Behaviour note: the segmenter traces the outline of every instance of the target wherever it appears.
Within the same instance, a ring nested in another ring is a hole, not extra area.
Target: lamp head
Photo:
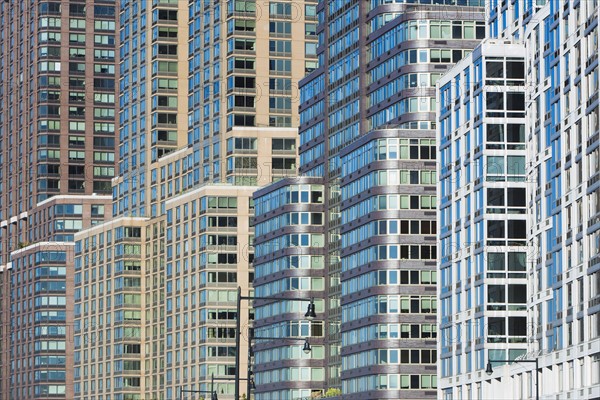
[[[303,350],[305,354],[309,354],[310,353],[312,349],[308,340],[308,338],[307,337],[304,343]]]
[[[315,306],[314,301],[311,300],[311,301],[308,306],[307,311],[305,314],[305,318],[310,321],[316,318]]]
[[[486,372],[487,375],[491,375],[493,374],[493,370],[491,362],[488,359],[488,361],[485,372]]]

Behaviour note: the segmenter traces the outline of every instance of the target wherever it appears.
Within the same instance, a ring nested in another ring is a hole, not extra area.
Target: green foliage
[[[332,397],[341,396],[342,393],[340,389],[336,388],[329,388],[325,393],[323,396],[323,398],[327,398]]]
[[[328,388],[325,393],[322,393],[318,391],[314,391],[311,396],[311,398],[317,399],[330,398],[341,396],[342,394],[341,390],[336,388]]]

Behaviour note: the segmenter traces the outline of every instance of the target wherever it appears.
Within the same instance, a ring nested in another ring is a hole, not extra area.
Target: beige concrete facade
[[[75,238],[74,282],[74,327],[74,384],[75,398],[140,399],[145,383],[143,376],[146,367],[145,358],[147,351],[145,345],[149,315],[145,312],[147,304],[146,290],[147,282],[144,278],[148,264],[144,262],[146,235],[146,218],[118,218],[77,234]]]
[[[253,248],[252,193],[260,186],[296,173],[297,163],[298,81],[316,65],[316,1],[289,3],[263,3],[252,1],[208,2],[159,1],[137,7],[134,2],[124,4],[121,11],[126,31],[122,63],[124,88],[120,142],[120,175],[113,180],[114,209],[117,225],[135,221],[143,230],[141,241],[142,307],[141,324],[143,332],[136,340],[141,347],[139,381],[124,390],[124,384],[129,375],[112,367],[110,376],[121,384],[121,389],[103,387],[103,392],[98,392],[99,378],[80,374],[74,389],[93,397],[91,386],[94,380],[97,399],[110,394],[112,400],[177,399],[181,386],[207,389],[211,374],[231,381],[219,381],[219,398],[230,399],[233,393],[234,361],[235,292],[239,284],[246,295],[251,289]],[[86,258],[84,245],[80,253],[82,275],[98,266]],[[134,25],[146,33],[146,45],[134,47]],[[99,235],[99,226],[77,235],[80,243]],[[221,310],[227,318],[223,321],[208,319],[210,310]],[[81,340],[80,351],[99,350],[99,345]],[[248,327],[248,304],[242,304],[241,326]],[[246,369],[247,347],[242,346],[242,371]],[[82,356],[79,366],[82,370],[93,365]],[[74,317],[81,322],[82,335],[86,313]],[[75,304],[86,304],[81,297]],[[244,382],[240,393],[246,393]]]
[[[241,286],[244,296],[251,292],[254,231],[250,224],[254,211],[252,197],[255,187],[209,185],[174,198],[166,203],[166,265],[164,278],[166,282],[165,306],[166,324],[165,372],[167,376],[166,383],[172,377],[171,384],[167,386],[167,393],[177,394],[180,387],[208,389],[211,373],[220,378],[232,375],[235,370],[235,332],[237,287]],[[241,311],[242,338],[247,337],[249,304],[244,301]],[[218,392],[228,397],[234,393],[234,382],[218,381]],[[243,371],[247,369],[247,357],[241,357],[239,368]],[[247,341],[242,339],[241,354],[248,354]]]
[[[271,158],[268,138],[296,139],[299,122],[298,105],[298,81],[316,66],[316,15],[313,1],[294,3],[257,3],[253,1],[241,1],[226,3],[188,4],[184,2],[161,1],[141,12],[155,25],[147,24],[148,43],[146,50],[147,59],[140,62],[146,64],[148,76],[144,94],[137,98],[127,89],[123,96],[140,112],[145,112],[147,118],[135,118],[132,107],[123,112],[120,173],[114,180],[116,215],[157,217],[162,213],[160,200],[153,192],[157,180],[154,170],[162,163],[161,158],[170,156],[187,147],[189,161],[182,167],[181,174],[190,173],[180,187],[181,191],[204,184],[224,182],[240,185],[264,185],[270,181],[270,169],[278,178],[295,174],[297,163],[296,145],[281,149]],[[134,50],[130,48],[123,61],[127,71],[133,69]],[[121,12],[128,16],[129,25],[137,18],[129,5]],[[235,138],[257,138],[257,143],[240,142],[236,145]],[[138,132],[133,130],[134,123],[138,128],[143,120],[146,125]],[[228,150],[228,139],[233,139],[230,145],[233,152]]]

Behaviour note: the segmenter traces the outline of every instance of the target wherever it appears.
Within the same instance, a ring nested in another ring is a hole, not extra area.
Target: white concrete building
[[[461,113],[469,101],[476,109],[472,122],[482,117],[484,126],[489,126],[486,109],[478,108],[477,90],[492,92],[485,85],[496,85],[488,75],[476,75],[471,79],[486,81],[470,83],[471,89],[456,93],[458,79],[469,68],[477,68],[479,53],[485,57],[486,73],[494,72],[486,67],[492,42],[486,42],[440,80],[438,136],[452,141],[446,147],[441,141],[442,159],[440,165],[439,204],[441,252],[440,261],[440,330],[439,397],[447,399],[534,399],[538,388],[540,399],[599,399],[600,394],[600,137],[598,43],[598,1],[551,1],[543,7],[518,1],[510,3],[492,2],[488,19],[488,37],[511,42],[497,45],[507,54],[517,55],[515,48],[521,48],[525,59],[525,129],[523,133],[526,145],[526,235],[527,241],[526,278],[527,326],[510,325],[510,318],[521,316],[520,311],[510,309],[510,292],[506,314],[508,318],[508,342],[491,342],[494,325],[490,319],[498,317],[491,285],[499,283],[513,284],[512,276],[495,282],[496,264],[492,257],[474,263],[474,285],[469,280],[469,266],[462,264],[483,247],[483,254],[497,253],[499,248],[491,249],[489,224],[485,233],[477,228],[478,218],[510,222],[515,216],[508,208],[506,214],[487,214],[491,207],[489,192],[475,196],[473,216],[468,213],[468,193],[477,191],[476,176],[464,176],[469,168],[464,168],[479,152],[506,152],[507,158],[511,150],[479,149],[480,126],[467,126],[468,117],[449,126],[443,120]],[[495,368],[489,376],[485,370],[489,360],[513,359],[524,349],[523,359],[539,361],[539,383],[535,375],[535,362],[522,362]],[[479,187],[496,187],[488,159],[482,170],[488,172]],[[498,172],[504,171],[507,179],[521,166],[507,161],[503,166],[493,165]],[[521,90],[506,83],[499,91],[508,96]],[[466,231],[471,220],[475,222],[474,246]],[[524,330],[526,342],[516,344],[513,334]],[[475,362],[469,366],[468,349],[473,350],[474,337]],[[471,318],[482,321],[483,325],[465,325]],[[509,189],[513,184],[507,180],[497,187]],[[514,262],[506,265],[508,274],[514,273]],[[493,103],[489,97],[482,102],[487,106]],[[508,146],[510,133],[508,128],[505,133]],[[475,296],[465,293],[475,289]],[[505,66],[505,77],[511,71]],[[484,89],[475,89],[479,82]]]

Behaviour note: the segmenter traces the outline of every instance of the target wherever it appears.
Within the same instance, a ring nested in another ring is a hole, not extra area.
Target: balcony
[[[587,227],[589,228],[593,226],[598,223],[600,223],[600,213],[597,213],[597,214],[590,218],[588,222]]]
[[[597,25],[597,22],[598,18],[596,14],[595,13],[593,14],[587,18],[585,25],[585,32],[587,36],[588,32],[589,34],[588,29],[590,29]]]
[[[239,149],[237,148],[226,152],[228,156],[234,154],[257,154],[259,150],[255,149]]]
[[[292,71],[287,71],[273,70],[269,70],[269,74],[272,76],[290,76],[292,75]]]
[[[289,95],[292,93],[291,89],[269,89],[269,94],[274,95]]]
[[[114,273],[115,277],[118,276],[126,276],[137,277],[141,275],[141,269],[139,270],[127,270],[115,271]]]
[[[282,108],[271,108],[270,106],[269,111],[270,113],[283,114],[289,115],[291,114],[291,110],[290,109]]]
[[[591,259],[588,263],[588,268],[592,268],[599,264],[600,264],[600,256],[595,256],[595,257]]]
[[[270,18],[275,19],[288,20],[292,20],[293,18],[293,16],[291,10],[287,10],[291,12],[289,13],[280,13],[274,12],[276,13],[270,13],[269,16]]]
[[[256,14],[255,11],[245,11],[233,10],[235,11],[228,10],[227,14],[227,18],[232,17],[241,17],[256,18]]]
[[[586,107],[589,107],[597,101],[599,97],[599,94],[597,90],[588,100],[586,104]],[[597,55],[596,53],[596,57],[597,59]]]
[[[596,295],[593,299],[589,300],[588,304],[588,308],[591,308],[600,305],[600,294],[598,295]]]
[[[237,68],[233,68],[233,69],[227,71],[227,74],[233,74],[237,75],[241,74],[256,75],[256,70],[254,69]]]
[[[234,107],[229,107],[227,108],[227,112],[244,112],[255,113],[257,108],[253,107],[234,106],[232,106]]]
[[[154,27],[155,26],[159,25],[160,26],[177,26],[178,24],[178,20],[176,19],[171,19],[167,18],[161,19],[160,14],[158,20],[153,22]],[[175,10],[169,10],[171,11],[178,12]]]
[[[586,69],[588,68],[595,63],[598,59],[598,53],[593,53],[588,59],[586,63]]]
[[[177,3],[176,1],[168,0],[156,0],[155,3],[154,7],[168,8],[170,7],[174,9],[177,9]]]
[[[227,34],[228,38],[231,37],[235,36],[240,37],[249,37],[251,38],[256,37],[256,32],[251,30],[244,31],[240,30],[236,30]]]
[[[296,154],[296,150],[294,149],[278,149],[276,150],[272,150],[272,154],[275,155],[289,155],[293,156]]]
[[[227,172],[228,175],[231,174],[241,175],[256,176],[258,172],[257,168],[236,168],[234,169],[228,169]]]
[[[295,176],[297,173],[296,169],[283,169],[273,168],[272,171],[273,174],[276,175]]]

